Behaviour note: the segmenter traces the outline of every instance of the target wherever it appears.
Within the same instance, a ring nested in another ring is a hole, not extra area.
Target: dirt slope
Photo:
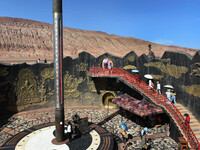
[[[35,62],[39,57],[42,61],[45,58],[50,61],[54,60],[53,59],[53,25],[41,22],[31,20],[15,18],[0,17],[0,62],[25,62],[23,61],[31,62]],[[96,57],[107,52],[111,53],[113,55],[122,57],[131,51],[135,51],[138,56],[144,53],[148,55],[148,45],[151,44],[152,46],[152,50],[156,56],[161,57],[166,50],[176,50],[186,52],[192,55],[194,55],[198,49],[185,48],[176,46],[171,46],[161,45],[138,39],[132,37],[128,37],[118,36],[111,34],[107,34],[103,32],[95,31],[90,31],[75,29],[64,27],[63,32],[63,50],[64,56],[70,56],[74,58],[77,57],[79,52],[85,51],[90,53]]]

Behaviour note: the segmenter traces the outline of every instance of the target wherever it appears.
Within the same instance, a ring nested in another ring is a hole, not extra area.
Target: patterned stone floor
[[[54,112],[54,108],[47,108],[49,109],[45,109],[34,111],[29,111],[16,114],[9,119],[5,125],[1,128],[0,135],[0,146],[8,139],[12,137],[14,135],[31,127],[50,122],[54,122],[55,120]],[[109,131],[113,133],[120,140],[122,138],[121,135],[121,129],[120,125],[122,121],[127,124],[129,131],[133,138],[131,138],[133,139],[128,141],[129,149],[140,149],[140,142],[139,134],[138,132],[141,127],[141,126],[122,116],[118,114],[107,122],[101,126],[104,127]],[[101,108],[95,107],[73,107],[65,109],[65,120],[71,120],[71,116],[76,113],[82,118],[83,117],[87,117],[89,118],[89,122],[98,123],[103,119],[117,110],[115,109],[110,110]],[[148,130],[148,136],[155,135],[160,135],[158,134],[162,135],[157,137],[152,138],[151,144],[151,148],[152,150],[161,149],[169,150],[174,149],[178,149],[178,144],[165,134],[166,133],[166,129],[162,127],[158,128],[152,128]],[[118,144],[118,149],[122,149],[123,148],[123,144]],[[1,120],[2,123],[5,120]]]

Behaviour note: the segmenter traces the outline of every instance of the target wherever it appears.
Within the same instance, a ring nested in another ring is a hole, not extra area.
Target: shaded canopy
[[[151,104],[145,100],[138,100],[132,97],[127,94],[124,94],[122,95],[112,99],[112,102],[118,106],[122,107],[122,108],[131,112],[137,115],[142,117],[152,115],[163,113],[163,110],[160,108],[152,104]]]

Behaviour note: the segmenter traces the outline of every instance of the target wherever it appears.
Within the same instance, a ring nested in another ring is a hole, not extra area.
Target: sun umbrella
[[[149,74],[144,75],[144,77],[148,79],[153,79],[153,77]]]
[[[138,70],[132,70],[132,72],[137,73],[140,71]]]
[[[169,85],[165,85],[164,87],[173,89],[173,86]]]
[[[126,132],[128,129],[125,123],[121,123],[121,126]]]

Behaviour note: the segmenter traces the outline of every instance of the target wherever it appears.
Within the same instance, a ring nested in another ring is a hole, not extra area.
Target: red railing
[[[190,147],[193,148],[200,150],[200,144],[198,140],[190,127],[186,122],[183,116],[173,103],[170,101],[168,99],[165,95],[160,94],[152,88],[149,87],[146,83],[139,79],[138,79],[133,75],[120,68],[112,68],[112,70],[104,69],[100,67],[90,67],[90,76],[94,77],[107,76],[112,76],[121,77],[119,78],[128,84],[132,84],[130,85],[133,86],[139,91],[140,91],[148,97],[151,101],[157,105],[158,105],[165,109],[168,113],[173,119],[184,136],[187,140],[189,144]]]

